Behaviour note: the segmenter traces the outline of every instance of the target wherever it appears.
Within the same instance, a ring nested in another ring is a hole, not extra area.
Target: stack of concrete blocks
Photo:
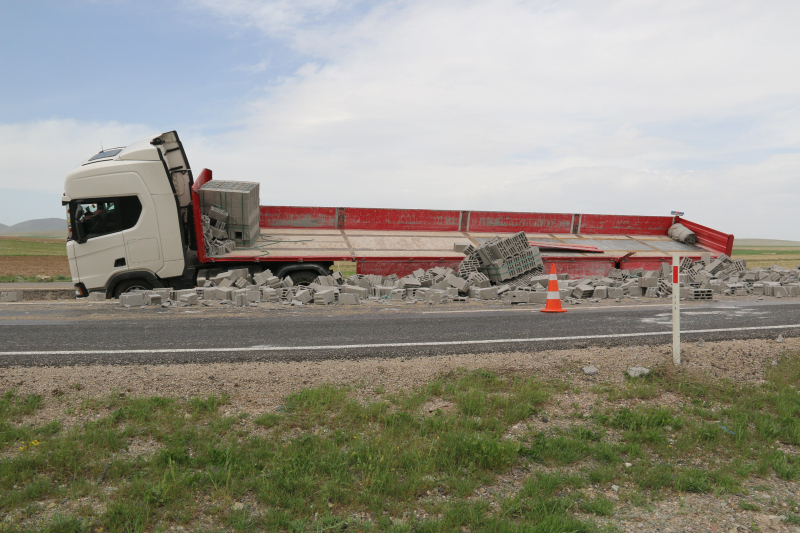
[[[228,216],[225,227],[227,238],[234,241],[237,247],[251,248],[255,246],[260,234],[259,225],[260,214],[259,183],[253,182],[212,180],[203,185],[199,192],[202,214],[212,217],[211,213],[214,208],[220,209],[226,212]]]
[[[510,281],[526,275],[533,276],[543,273],[543,264],[538,248],[530,246],[526,235],[523,231],[507,238],[494,237],[477,248],[470,246],[463,250],[466,256],[459,266],[458,275],[467,280],[473,273],[482,273],[495,283]],[[513,285],[516,287],[528,285],[529,278],[519,280]]]
[[[234,251],[235,247],[235,242],[228,238],[228,234],[226,227],[228,217],[228,213],[222,209],[217,207],[211,207],[207,214],[201,215],[204,242],[206,254],[211,257],[217,257]]]

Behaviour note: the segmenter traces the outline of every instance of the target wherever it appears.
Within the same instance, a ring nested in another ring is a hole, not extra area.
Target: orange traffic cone
[[[546,304],[545,308],[541,310],[542,312],[555,313],[561,313],[567,311],[562,307],[555,265],[551,264],[551,271],[549,279]]]

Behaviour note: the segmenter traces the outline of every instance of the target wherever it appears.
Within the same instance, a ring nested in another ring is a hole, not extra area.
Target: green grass
[[[792,268],[800,264],[800,247],[783,247],[772,246],[768,247],[737,247],[732,250],[732,258],[737,259],[746,259],[748,268],[761,267],[766,267],[775,264],[788,268]]]
[[[5,237],[0,237],[0,256],[66,256],[66,248],[64,239],[27,238]]]
[[[357,401],[350,389],[328,385],[302,390],[287,397],[279,410],[250,416],[232,411],[228,397],[214,395],[185,401],[162,397],[129,397],[117,394],[83,400],[76,408],[89,421],[67,428],[33,418],[44,404],[41,397],[6,390],[0,401],[0,506],[17,520],[0,524],[0,531],[148,531],[180,526],[192,531],[213,523],[211,530],[254,531],[400,531],[587,532],[604,530],[598,522],[615,518],[617,505],[644,505],[666,493],[744,494],[744,479],[777,477],[794,483],[800,479],[800,456],[782,451],[783,446],[800,444],[800,356],[789,353],[760,385],[742,386],[664,367],[655,369],[645,380],[602,389],[601,395],[620,399],[597,404],[591,417],[574,418],[565,426],[533,424],[516,438],[506,436],[510,427],[541,418],[567,388],[561,383],[544,383],[530,377],[484,371],[451,373],[408,392],[380,395],[373,401]],[[481,489],[495,484],[499,476],[520,465],[530,470],[514,490],[500,495]],[[126,453],[134,440],[156,443],[152,453],[137,456]],[[680,396],[680,405],[658,405],[657,398],[666,391]],[[613,483],[624,488],[617,503],[602,495]],[[425,405],[434,400],[454,407],[429,413]],[[50,519],[43,511],[48,502],[58,502],[58,513]],[[646,399],[630,400],[647,389]]]
[[[42,278],[35,276],[7,275],[0,275],[0,283],[16,283],[43,282]],[[72,280],[71,276],[57,275],[49,277],[46,282],[69,282]]]

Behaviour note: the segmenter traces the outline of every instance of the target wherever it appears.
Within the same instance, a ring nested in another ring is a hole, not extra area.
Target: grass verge
[[[60,406],[77,412],[85,422],[67,427],[39,416],[43,398],[5,390],[0,405],[0,508],[5,515],[0,531],[157,531],[179,526],[192,531],[393,531],[592,532],[612,529],[619,505],[648,505],[667,494],[746,495],[745,481],[751,478],[800,480],[800,393],[800,357],[794,352],[770,369],[764,384],[743,386],[664,368],[621,385],[594,387],[597,401],[587,413],[577,408],[567,424],[547,424],[547,414],[568,394],[579,392],[574,386],[542,382],[527,376],[480,371],[449,374],[414,390],[395,394],[380,392],[372,402],[357,401],[354,390],[327,385],[290,394],[278,411],[251,415],[234,411],[225,395],[181,400],[164,397],[130,397],[120,394],[84,399],[79,406]],[[751,513],[761,507],[743,499],[737,508]],[[796,516],[798,502],[789,502],[788,521]],[[680,399],[665,406],[658,401],[665,394]],[[499,483],[515,470],[523,472],[509,482]],[[609,495],[610,485],[622,487],[618,497]]]

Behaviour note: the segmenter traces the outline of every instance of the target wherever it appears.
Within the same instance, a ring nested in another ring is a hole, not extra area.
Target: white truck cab
[[[69,233],[67,247],[70,269],[77,296],[85,296],[91,291],[103,290],[110,296],[116,296],[134,287],[149,288],[164,286],[162,281],[185,276],[187,262],[192,260],[192,234],[189,230],[192,175],[184,150],[176,132],[172,131],[134,143],[126,147],[107,149],[91,157],[66,176],[62,204],[67,206]]]

